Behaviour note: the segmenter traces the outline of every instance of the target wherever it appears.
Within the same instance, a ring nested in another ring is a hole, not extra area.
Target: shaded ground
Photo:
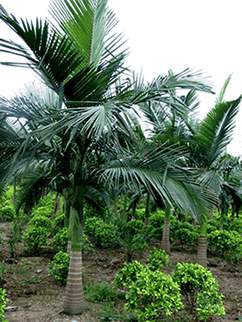
[[[65,322],[69,321],[88,322],[93,322],[100,321],[99,317],[102,306],[97,304],[89,303],[89,310],[81,316],[67,317],[62,312],[62,304],[64,292],[64,288],[55,285],[48,273],[48,264],[49,260],[48,256],[32,257],[20,257],[12,262],[7,262],[6,259],[7,249],[2,249],[1,254],[3,261],[6,261],[7,272],[4,286],[7,290],[10,301],[9,306],[13,306],[16,311],[7,313],[7,319],[11,322]],[[241,267],[226,264],[225,262],[215,258],[209,258],[210,268],[219,281],[222,291],[225,297],[226,317],[223,321],[242,321],[242,272]],[[111,281],[115,273],[122,265],[125,259],[124,253],[118,251],[103,250],[93,253],[84,255],[84,283],[103,281]],[[171,258],[171,263],[168,270],[172,270],[177,262],[186,261],[195,261],[195,254],[187,253],[179,251],[173,251]],[[7,240],[8,229],[5,223],[4,226],[0,225],[0,228],[4,233],[3,239]]]

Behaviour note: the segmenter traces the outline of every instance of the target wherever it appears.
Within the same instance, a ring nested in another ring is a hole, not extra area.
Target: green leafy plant
[[[164,250],[158,249],[153,249],[150,253],[148,257],[148,265],[149,269],[153,271],[161,269],[162,267],[167,265],[169,262],[169,256]]]
[[[141,263],[137,261],[133,261],[133,262],[125,264],[122,269],[118,271],[118,272],[115,276],[115,282],[118,287],[127,288],[131,283],[136,281],[138,275],[142,270],[146,270],[147,269],[146,266]]]
[[[49,271],[50,275],[54,278],[55,282],[60,285],[65,285],[67,280],[68,271],[69,263],[69,256],[66,252],[60,251],[53,257],[53,259],[49,265]]]
[[[65,251],[67,250],[68,238],[68,230],[67,228],[63,228],[59,230],[53,238],[51,242],[51,244],[55,253],[59,252],[60,251]]]
[[[8,205],[10,204],[6,204],[2,207],[0,207],[0,221],[4,222],[7,221],[12,221],[14,219],[15,215],[15,211],[13,207],[14,206]]]
[[[161,239],[163,226],[164,220],[164,213],[162,210],[158,210],[151,215],[149,219],[148,232],[149,236],[153,238]]]
[[[218,283],[209,270],[198,264],[188,263],[178,263],[176,267],[175,271],[173,275],[173,279],[179,284],[182,293],[184,297],[189,310],[194,317],[199,320],[203,321],[207,321],[209,318],[217,316],[223,316],[225,313],[223,302],[223,295],[219,291],[219,287]]]
[[[52,235],[54,235],[58,233],[63,227],[64,229],[65,223],[65,217],[64,213],[61,212],[57,214],[53,221],[52,230]]]
[[[98,282],[100,283],[90,284],[85,287],[85,292],[86,296],[89,301],[97,303],[104,302],[111,302],[116,300],[118,295],[117,293],[117,289],[109,283],[107,282]]]
[[[37,252],[43,247],[47,245],[49,236],[51,231],[51,220],[47,217],[46,217],[42,214],[36,214],[36,215],[32,217],[24,233],[23,238],[25,245],[26,249],[30,252]]]
[[[21,212],[17,212],[12,223],[11,232],[10,239],[9,237],[8,243],[10,256],[13,257],[15,256],[16,248],[16,243],[21,241],[22,239],[22,233],[25,225],[27,221],[27,218],[25,214]]]
[[[3,322],[8,322],[5,318],[5,312],[7,303],[7,299],[6,290],[1,288],[0,289],[0,321]]]
[[[183,308],[183,306],[180,291],[178,284],[172,280],[171,276],[167,275],[160,271],[152,271],[148,269],[141,269],[136,275],[136,279],[128,285],[126,283],[125,285],[127,289],[125,299],[126,301],[125,306],[128,311],[134,313],[139,321],[155,321],[166,320],[166,318],[171,316]]]
[[[242,236],[236,231],[219,230],[215,230],[209,234],[209,239],[208,237],[209,244],[209,248],[212,253],[217,254],[232,262],[238,262],[242,257]]]
[[[90,239],[97,247],[102,248],[113,248],[117,246],[118,244],[118,228],[114,225],[110,223],[105,223],[102,219],[95,217],[91,217],[93,218],[88,218],[85,223],[85,232]]]
[[[47,245],[48,238],[49,234],[49,230],[45,227],[35,226],[29,225],[24,233],[23,238],[26,249],[30,252],[35,252],[33,253],[40,251],[41,248]]]
[[[4,264],[2,263],[0,263],[0,288],[4,285],[5,281],[5,275],[6,269]]]

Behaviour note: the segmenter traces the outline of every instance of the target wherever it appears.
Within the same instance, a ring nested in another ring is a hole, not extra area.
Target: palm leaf
[[[31,67],[39,74],[50,87],[59,92],[61,84],[65,83],[70,78],[76,73],[82,62],[82,58],[78,50],[76,50],[68,36],[62,35],[53,28],[47,20],[42,20],[37,17],[35,21],[24,19],[17,19],[14,15],[10,14],[0,5],[0,19],[5,23],[23,40],[26,45],[26,48],[12,41],[8,41],[4,39],[0,39],[0,51],[27,59],[27,62],[7,62],[1,63],[6,65]]]
[[[204,154],[205,152],[206,158],[206,167],[208,167],[224,152],[226,147],[231,140],[232,132],[234,128],[235,124],[235,118],[238,112],[241,96],[239,98],[233,101],[219,103],[210,111],[206,117],[201,123],[197,133],[194,137],[194,142],[197,142],[200,150],[201,148]]]
[[[110,34],[117,22],[114,14],[107,6],[107,0],[55,0],[51,2],[50,9],[53,18],[66,34],[71,38],[74,43],[76,48],[80,50],[81,54],[84,58],[83,67],[92,65],[97,67],[108,55],[112,54],[112,56],[116,56],[116,50],[122,46],[122,38],[120,35]]]

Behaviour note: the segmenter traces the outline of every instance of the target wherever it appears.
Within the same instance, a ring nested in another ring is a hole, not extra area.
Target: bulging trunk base
[[[71,251],[70,255],[70,259],[69,270],[64,300],[64,313],[68,314],[73,315],[79,314],[83,312],[87,309],[87,305],[84,299],[83,287],[82,280],[82,255],[80,251]]]

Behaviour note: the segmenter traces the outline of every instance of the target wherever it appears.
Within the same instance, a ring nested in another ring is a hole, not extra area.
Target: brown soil
[[[55,285],[52,279],[48,274],[48,263],[50,259],[47,255],[35,257],[18,257],[15,261],[7,262],[7,249],[3,248],[1,251],[2,260],[6,262],[6,273],[4,286],[7,290],[10,301],[8,305],[13,307],[17,311],[8,311],[6,317],[11,322],[65,322],[69,321],[88,322],[95,322],[99,321],[101,305],[90,303],[88,305],[88,311],[80,316],[67,316],[62,313],[62,307],[64,288]],[[213,257],[209,258],[209,267],[220,283],[221,289],[225,297],[226,317],[221,321],[238,321],[242,320],[242,271],[239,265],[235,266],[229,265],[225,262]],[[111,281],[115,273],[122,265],[125,260],[124,254],[121,251],[101,250],[94,253],[84,254],[84,283],[103,281]],[[195,262],[196,255],[182,251],[173,251],[171,257],[171,263],[168,270],[173,270],[175,263],[183,261],[188,262]],[[3,239],[7,240],[7,226],[0,225],[0,229],[5,233]]]

